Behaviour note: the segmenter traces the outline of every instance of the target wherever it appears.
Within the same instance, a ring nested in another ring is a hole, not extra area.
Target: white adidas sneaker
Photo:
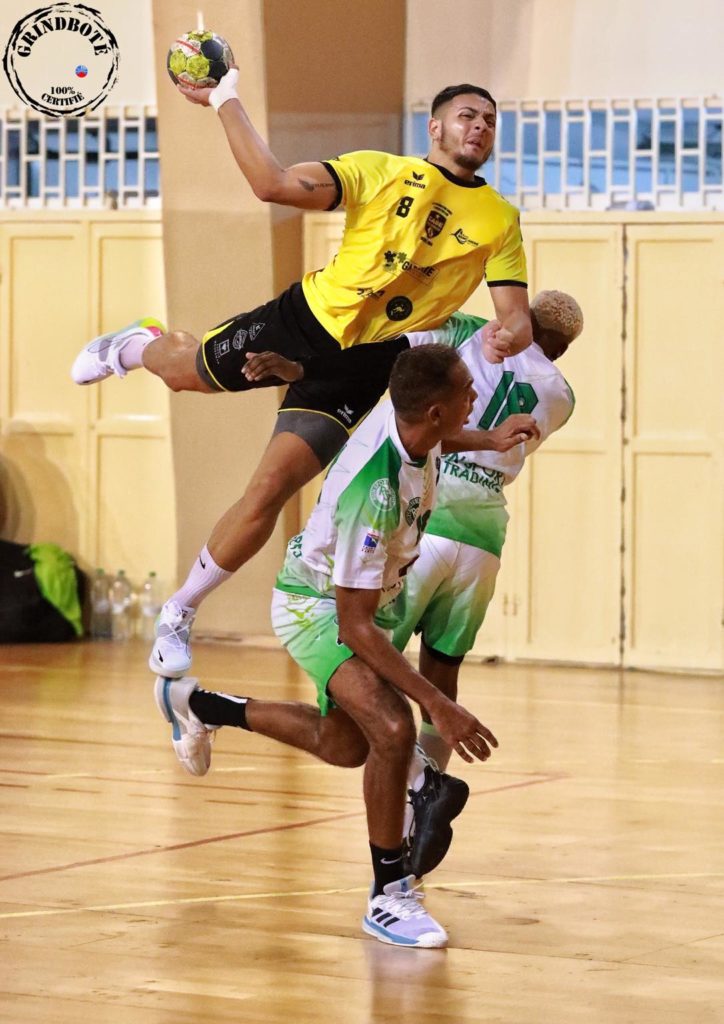
[[[190,633],[196,613],[195,609],[182,606],[173,600],[169,600],[164,605],[156,622],[155,629],[156,638],[149,659],[149,666],[154,673],[165,677],[178,678],[182,676],[190,669],[192,660],[190,644]]]
[[[120,353],[131,338],[136,335],[142,334],[152,339],[166,333],[166,328],[160,321],[149,317],[137,321],[118,331],[108,333],[95,338],[84,347],[76,358],[71,369],[71,377],[76,384],[85,385],[98,382],[114,374],[123,378],[128,372],[120,363]]]
[[[421,904],[424,895],[415,885],[417,880],[414,874],[384,886],[383,894],[372,896],[373,886],[370,891],[367,915],[363,918],[362,927],[365,932],[385,943],[406,947],[439,948],[447,945],[448,937],[446,932],[424,909]]]
[[[205,775],[209,769],[211,761],[211,747],[216,726],[205,726],[189,707],[190,696],[198,687],[198,679],[189,677],[178,679],[172,679],[159,676],[155,683],[154,694],[157,705],[162,715],[172,726],[172,742],[178,760],[190,774],[197,776]]]

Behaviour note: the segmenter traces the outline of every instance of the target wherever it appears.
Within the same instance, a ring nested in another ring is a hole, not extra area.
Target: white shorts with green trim
[[[272,597],[271,616],[274,632],[291,656],[317,685],[317,703],[323,716],[335,706],[327,691],[327,685],[339,666],[356,655],[350,648],[338,641],[338,628],[337,607],[334,599],[292,593],[274,588]]]
[[[486,551],[451,539],[425,534],[422,539],[420,555],[406,576],[406,598],[403,622],[395,629],[393,641],[397,650],[404,650],[413,632],[420,632],[426,646],[453,657],[465,656],[472,647],[493,595],[501,559]]]

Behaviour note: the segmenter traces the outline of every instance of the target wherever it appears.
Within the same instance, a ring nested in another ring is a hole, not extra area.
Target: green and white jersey
[[[535,342],[519,354],[494,365],[486,361],[482,349],[482,329],[486,320],[457,313],[438,329],[406,335],[412,347],[430,342],[454,346],[470,370],[478,396],[466,427],[490,430],[514,413],[529,413],[535,417],[541,437],[519,445],[504,453],[489,451],[450,454],[443,457],[438,488],[438,500],[428,525],[428,533],[478,547],[499,557],[503,546],[508,518],[503,488],[514,480],[522,468],[525,460],[551,434],[565,424],[574,409],[574,397],[571,389],[555,365]]]
[[[293,593],[334,598],[336,586],[360,589],[381,590],[377,621],[379,625],[392,626],[393,615],[381,615],[401,590],[405,572],[418,555],[420,541],[435,500],[437,470],[440,457],[439,444],[423,460],[411,460],[400,440],[391,403],[385,402],[374,410],[354,433],[328,471],[318,501],[303,531],[289,541],[285,562],[275,584],[278,589]]]

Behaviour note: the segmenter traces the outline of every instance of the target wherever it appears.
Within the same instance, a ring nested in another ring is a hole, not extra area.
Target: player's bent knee
[[[378,749],[382,751],[386,756],[397,759],[403,759],[409,755],[414,745],[416,737],[415,723],[411,710],[401,707],[399,711],[383,713],[376,725],[374,739],[369,741]]]

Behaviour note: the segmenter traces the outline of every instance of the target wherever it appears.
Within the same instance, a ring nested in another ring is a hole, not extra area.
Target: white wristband
[[[232,67],[222,78],[218,85],[209,95],[209,103],[217,113],[222,105],[228,100],[238,98],[236,90],[236,86],[238,81],[238,69]]]

